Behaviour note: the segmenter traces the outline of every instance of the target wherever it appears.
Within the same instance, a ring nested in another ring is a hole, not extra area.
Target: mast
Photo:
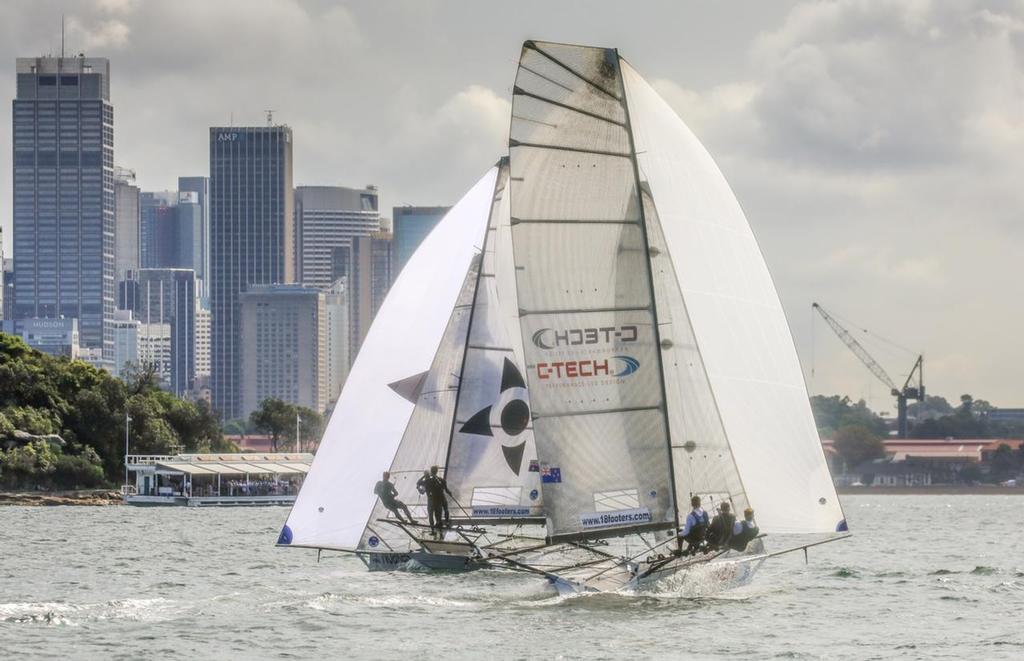
[[[665,385],[665,374],[661,351],[663,349],[661,337],[656,294],[650,258],[645,260],[647,277],[651,293],[651,312],[654,319],[653,334],[656,347],[657,367],[660,377],[659,382],[661,389],[663,415],[666,432],[666,440],[668,451],[669,470],[672,477],[671,481],[672,499],[675,504],[674,515],[676,528],[680,528],[680,505],[675,486],[676,479],[673,455],[672,430],[667,410],[668,400]],[[625,92],[625,84],[623,84],[623,93],[622,104],[625,115],[625,123],[628,136],[636,190],[639,203],[640,225],[643,236],[644,245],[650,250],[650,244],[643,201],[643,188],[641,184],[627,96]],[[621,59],[616,48],[615,54],[621,72]],[[679,543],[681,548],[682,539]],[[653,205],[653,194],[651,200]]]
[[[507,177],[502,176],[507,174],[508,166],[508,156],[501,158],[496,165],[498,171],[495,181],[490,208],[480,254],[481,263],[477,271],[472,297],[473,303],[470,311],[462,354],[462,359],[457,378],[457,391],[452,412],[448,441],[444,463],[444,472],[447,480],[448,468],[451,457],[452,443],[454,438],[458,411],[462,393],[462,384],[473,331],[475,316],[479,299],[479,287],[481,279],[484,275],[485,255],[492,230],[492,226],[497,199],[497,195],[503,184],[507,187]]]

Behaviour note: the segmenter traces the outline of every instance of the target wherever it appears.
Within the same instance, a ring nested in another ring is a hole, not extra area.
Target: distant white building
[[[155,323],[140,323],[138,335],[139,364],[145,367],[153,366],[162,384],[170,383],[173,362],[172,341],[172,327],[170,323],[153,322]]]
[[[321,412],[327,407],[327,392],[326,327],[325,293],[318,289],[295,284],[276,285],[250,285],[247,291],[240,295],[240,349],[242,385],[242,414],[248,416],[264,399],[274,398]]]
[[[196,381],[201,381],[205,384],[209,380],[211,367],[210,354],[210,330],[211,316],[209,307],[201,301],[197,301],[195,309],[195,375]]]
[[[128,364],[139,365],[139,332],[140,322],[133,317],[132,310],[115,310],[113,325],[114,335],[114,374],[121,378],[125,376],[125,369]]]
[[[73,359],[84,359],[80,345],[77,319],[60,318],[56,319],[42,318],[30,318],[19,320],[4,320],[2,324],[3,332],[21,337],[30,347],[52,355],[63,356]],[[100,349],[96,361],[102,365],[102,349]]]
[[[325,345],[327,369],[327,392],[328,406],[332,405],[337,399],[349,372],[349,313],[345,279],[340,278],[324,292],[325,303],[324,307],[326,319],[326,341]]]

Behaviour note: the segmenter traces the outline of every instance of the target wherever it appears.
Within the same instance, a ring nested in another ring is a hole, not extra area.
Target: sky
[[[967,392],[1003,407],[1024,406],[1024,285],[1020,276],[1024,222],[1024,1],[932,2],[923,0],[810,2],[639,2],[375,0],[352,2],[277,0],[1,0],[0,5],[0,87],[14,98],[14,59],[60,52],[60,16],[65,15],[66,51],[111,59],[116,164],[135,170],[143,190],[173,189],[178,176],[208,174],[208,126],[266,124],[265,110],[293,128],[295,185],[379,185],[386,216],[393,204],[446,205],[455,202],[506,149],[512,83],[522,40],[533,39],[616,47],[658,90],[706,145],[729,181],[758,238],[785,307],[811,392],[865,398],[875,410],[895,412],[887,391],[810,311],[814,300],[841,316],[895,380],[904,381],[918,351],[924,353],[927,390],[952,400]],[[5,254],[11,254],[11,159],[0,158],[0,214]],[[10,154],[11,104],[0,104],[0,153]]]

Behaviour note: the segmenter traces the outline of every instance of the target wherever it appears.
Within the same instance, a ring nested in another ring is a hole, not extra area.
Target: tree
[[[1017,460],[1011,447],[1007,444],[1001,443],[993,453],[990,461],[992,476],[997,480],[1003,480],[1015,475],[1017,470]]]
[[[271,435],[272,439],[272,448],[274,452],[278,452],[278,444],[281,437],[294,429],[296,412],[294,406],[279,399],[273,398],[268,398],[261,401],[259,409],[250,413],[250,421],[255,428]]]
[[[834,447],[844,461],[847,471],[855,469],[865,461],[885,457],[885,450],[882,441],[866,427],[860,426],[845,426],[837,430],[834,439]]]
[[[938,396],[926,395],[924,402],[913,402],[908,407],[908,414],[920,421],[953,414],[955,410],[944,397]]]
[[[845,426],[859,426],[867,428],[873,433],[880,436],[888,434],[886,421],[870,410],[863,399],[853,404],[849,397],[815,395],[810,398],[811,405],[820,437],[825,438],[833,437],[838,429]]]
[[[45,354],[30,348],[20,338],[0,333],[0,434],[6,435],[15,430],[38,434],[58,433],[67,443],[64,448],[50,448],[55,457],[51,460],[45,450],[17,448],[4,455],[5,484],[10,482],[11,471],[22,474],[21,484],[74,487],[96,484],[97,466],[102,466],[102,479],[111,482],[122,478],[126,413],[132,417],[130,439],[132,452],[167,454],[180,447],[193,451],[226,451],[234,447],[224,442],[216,416],[206,403],[182,400],[159,388],[159,380],[152,366],[133,366],[124,382],[83,362]]]
[[[309,447],[311,443],[319,441],[322,430],[323,420],[321,415],[309,408],[300,406],[292,406],[293,413],[291,426],[288,429],[285,434],[289,442],[296,451],[300,450],[295,435],[295,413],[300,417],[300,439],[305,447]]]

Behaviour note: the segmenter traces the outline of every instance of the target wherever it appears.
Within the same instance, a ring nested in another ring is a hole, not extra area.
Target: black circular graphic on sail
[[[525,393],[526,385],[521,373],[513,362],[505,357],[503,365],[500,389],[495,403],[483,408],[468,419],[459,430],[463,433],[494,437],[494,429],[501,429],[503,435],[510,439],[517,437],[528,427],[530,420],[530,411],[528,403],[522,398]],[[502,443],[501,448],[508,466],[516,475],[520,473],[526,441],[513,445]]]

